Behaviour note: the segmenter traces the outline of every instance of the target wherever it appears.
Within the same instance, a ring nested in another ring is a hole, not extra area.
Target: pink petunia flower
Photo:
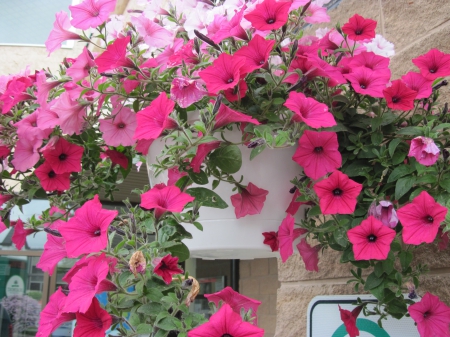
[[[358,306],[354,309],[351,311],[343,309],[338,305],[340,313],[340,317],[344,324],[349,337],[356,337],[360,335],[359,333],[359,329],[357,328],[356,323],[357,318],[361,311],[363,307],[362,306]]]
[[[42,129],[51,128],[52,130],[55,126],[60,125],[60,121],[59,117],[57,113],[51,109],[52,107],[59,100],[54,100],[46,104],[47,103],[42,104],[39,108],[36,109],[37,119],[37,126]]]
[[[112,323],[112,318],[106,310],[102,309],[97,298],[94,297],[90,306],[88,310],[84,313],[80,312],[76,313],[76,317],[77,323],[73,333],[74,333],[74,337],[82,336],[97,337],[104,337],[106,332],[110,327]]]
[[[368,215],[374,216],[377,220],[381,221],[384,225],[390,228],[394,229],[398,223],[398,219],[396,211],[393,206],[393,205],[390,201],[382,200],[377,206],[375,202],[373,202],[369,209]]]
[[[265,0],[260,3],[256,5],[254,9],[249,13],[244,16],[244,18],[251,22],[253,28],[263,31],[268,30],[276,30],[280,28],[287,22],[288,18],[289,9],[291,5],[291,2],[278,1],[274,0]]]
[[[394,240],[396,233],[394,230],[383,225],[383,223],[372,216],[370,216],[361,222],[361,224],[347,231],[348,240],[353,244],[353,249],[355,260],[372,260],[370,259],[382,260],[386,259],[390,250],[390,243]]]
[[[427,79],[432,81],[440,77],[444,77],[450,75],[450,54],[446,54],[442,52],[437,49],[432,49],[426,53],[416,58],[411,61],[419,68],[421,74]]]
[[[290,214],[293,216],[296,214],[301,206],[301,205],[310,203],[309,201],[307,202],[297,201],[297,199],[301,194],[299,190],[295,188],[295,192],[293,194],[291,201],[288,206],[285,212]],[[308,183],[308,187],[310,186]]]
[[[349,63],[348,65],[351,69],[359,67],[365,67],[373,71],[376,71],[378,76],[386,77],[390,79],[391,73],[389,69],[389,65],[390,59],[376,54],[372,52],[362,51],[362,52],[354,56],[349,59]]]
[[[429,80],[424,77],[419,73],[409,72],[401,77],[402,81],[406,84],[407,87],[417,92],[416,99],[428,98],[432,92],[432,82],[434,81]]]
[[[349,38],[355,41],[359,41],[364,40],[371,39],[375,37],[375,30],[377,22],[371,19],[366,19],[356,13],[354,16],[350,18],[348,22],[342,26],[342,31],[349,36]]]
[[[82,133],[83,127],[85,122],[86,114],[86,106],[82,105],[77,101],[72,99],[70,92],[66,91],[59,98],[52,106],[51,104],[50,110],[54,112],[58,115],[58,119],[59,125],[62,131],[66,134],[72,135],[74,134],[78,135]],[[52,121],[56,122],[55,120]]]
[[[66,223],[60,226],[59,230],[66,242],[67,253],[69,258],[76,257],[82,254],[88,254],[99,251],[106,248],[108,239],[107,237],[109,225],[117,215],[119,211],[113,210],[107,210],[102,207],[97,194],[93,199],[88,201],[81,207],[75,211],[75,215]]]
[[[42,144],[42,140],[30,140],[27,138],[22,138],[17,141],[14,151],[14,157],[11,162],[16,170],[21,171],[19,172],[24,172],[31,168],[39,161],[40,157],[38,150]]]
[[[299,244],[296,246],[305,265],[305,269],[309,271],[314,271],[318,272],[319,271],[318,266],[319,259],[318,252],[319,252],[321,248],[320,244],[313,247],[307,243],[306,238],[302,238]]]
[[[6,90],[2,93],[0,93],[0,103],[3,102],[3,106],[0,105],[2,115],[7,113],[18,103],[22,101],[28,100],[32,98],[27,92],[26,94],[26,89],[32,85],[32,81],[27,77],[22,77],[18,78],[14,78],[7,83]]]
[[[255,325],[257,325],[257,312],[258,308],[261,304],[261,302],[251,298],[242,295],[238,292],[234,291],[231,287],[228,286],[220,291],[212,294],[206,294],[204,295],[209,302],[214,302],[217,308],[219,306],[219,302],[222,301],[230,306],[235,313],[240,314],[242,308],[247,312],[251,309],[253,314],[250,316],[255,318]]]
[[[267,64],[269,57],[275,43],[275,40],[267,40],[260,36],[261,35],[256,35],[248,44],[247,46],[244,46],[237,51],[234,55],[244,57],[246,61],[244,65],[240,70],[244,73],[249,73],[256,69],[261,68]]]
[[[91,68],[97,66],[89,50],[85,47],[80,55],[76,59],[74,63],[71,67],[67,69],[66,74],[72,78],[72,80],[76,82],[83,79],[88,76]]]
[[[342,165],[342,157],[338,149],[339,145],[337,139],[337,134],[333,132],[314,132],[316,131],[305,130],[299,141],[299,145],[292,159],[299,164],[303,168],[306,175],[314,180],[334,171]]]
[[[155,217],[160,218],[165,211],[173,212],[180,212],[183,210],[187,203],[192,202],[195,198],[186,193],[182,192],[178,187],[174,186],[165,186],[161,184],[163,186],[157,185],[150,190],[146,192],[141,195],[141,207],[148,209],[155,209]]]
[[[386,87],[386,85],[389,81],[389,77],[385,76],[380,76],[377,72],[373,71],[366,67],[353,68],[351,73],[345,74],[343,75],[346,79],[350,81],[352,88],[358,93],[363,95],[367,95],[372,97],[381,98],[383,97],[383,91]]]
[[[136,141],[133,137],[137,127],[137,120],[136,115],[130,108],[117,104],[114,108],[111,114],[111,118],[105,119],[99,119],[99,128],[103,135],[104,140],[107,145],[116,147],[120,145],[125,146],[135,145]]]
[[[81,36],[75,33],[70,31],[71,25],[67,14],[64,10],[55,14],[56,20],[53,25],[53,28],[48,37],[45,43],[46,48],[50,55],[54,51],[60,48],[62,43],[68,40],[77,40],[81,39]]]
[[[88,265],[88,264],[91,260],[100,258],[105,260],[108,263],[109,267],[109,272],[112,273],[118,272],[119,271],[115,268],[117,264],[117,259],[113,257],[108,257],[103,253],[99,255],[89,255],[88,257],[84,256],[82,258],[75,262],[75,263],[69,271],[68,270],[62,279],[62,281],[63,281],[69,284],[70,284],[73,277],[83,268]]]
[[[214,60],[212,65],[199,72],[199,75],[205,83],[210,93],[216,94],[220,91],[235,87],[238,83],[242,74],[241,68],[245,65],[245,58],[237,56],[233,56],[223,53],[215,60]]]
[[[131,36],[127,36],[125,37],[116,39],[114,42],[108,45],[105,52],[104,52],[95,59],[95,62],[98,67],[98,72],[102,73],[109,70],[113,70],[121,67],[130,68],[134,68],[135,66],[133,62],[126,56],[127,50],[127,46],[130,42]]]
[[[436,144],[434,142],[432,138],[420,136],[412,139],[408,156],[413,157],[421,164],[425,166],[430,166],[436,163],[439,157],[440,151]]]
[[[39,179],[40,184],[45,191],[59,191],[61,192],[70,189],[70,172],[60,173],[62,174],[56,174],[50,164],[46,161],[37,168],[34,172]]]
[[[218,20],[215,19],[216,23],[220,23],[220,27],[214,34],[211,38],[215,43],[219,43],[223,40],[229,37],[233,37],[244,40],[249,40],[246,31],[242,28],[241,24],[245,10],[248,8],[244,5],[231,19],[230,21],[227,21],[226,18],[222,17]],[[208,27],[208,33],[211,33],[211,23]]]
[[[327,13],[327,8],[321,6],[314,2],[311,2],[306,11],[304,21],[311,24],[328,22],[330,21],[330,17]]]
[[[224,304],[216,313],[212,315],[209,321],[193,329],[188,332],[188,337],[201,337],[222,336],[245,337],[264,337],[264,330],[248,322],[243,321],[240,314],[235,313],[231,307],[227,304]]]
[[[176,122],[169,117],[175,106],[175,102],[167,98],[167,93],[161,92],[159,96],[154,100],[153,100],[149,106],[137,113],[137,127],[134,136],[135,139],[143,140],[150,140],[158,138],[164,130],[176,127]]]
[[[257,120],[243,113],[237,111],[230,108],[226,104],[221,104],[217,114],[214,118],[215,122],[214,129],[217,129],[232,123],[240,122],[241,123],[250,123],[256,125],[261,124]]]
[[[64,312],[76,312],[85,313],[90,309],[91,302],[95,295],[107,291],[115,291],[117,288],[107,277],[109,270],[108,260],[105,258],[104,254],[101,255],[89,260],[88,264],[82,268],[73,276],[69,285],[69,289],[70,291],[65,303]]]
[[[433,197],[429,195],[426,191],[422,191],[419,195],[414,198],[412,202],[404,206],[397,210],[397,214],[403,227],[402,233],[403,241],[408,244],[418,245],[424,242],[429,243],[433,242],[436,237],[439,228],[447,213],[447,208],[436,202]]]
[[[173,78],[170,91],[171,99],[175,101],[181,108],[186,108],[202,99],[207,93],[199,82],[198,80],[194,80],[183,76]]]
[[[52,148],[49,148],[43,151],[43,155],[46,160],[56,174],[62,174],[68,172],[81,172],[81,159],[83,154],[84,148],[81,146],[71,143],[64,139],[65,138],[60,137],[56,142]]]
[[[58,237],[47,233],[47,240],[44,246],[44,250],[41,256],[39,261],[36,266],[45,272],[47,272],[52,275],[55,267],[61,260],[67,257],[67,254],[65,246],[65,241],[63,237]],[[52,229],[55,229],[53,225],[56,224],[56,228],[65,222],[61,220],[57,220],[52,224]]]
[[[233,207],[235,207],[235,214],[237,219],[249,215],[260,214],[265,202],[268,191],[263,189],[259,188],[250,182],[246,188],[243,188],[241,192],[235,194],[230,197]]]
[[[137,31],[144,40],[146,44],[150,47],[157,48],[164,48],[168,45],[168,41],[173,40],[173,34],[169,31],[160,25],[149,19],[145,15],[141,15],[137,17],[131,17],[131,21],[135,26]]]
[[[201,165],[208,154],[219,147],[221,143],[221,141],[211,141],[213,142],[203,143],[198,146],[197,151],[193,159],[192,160],[190,165],[195,173],[200,173],[200,169]]]
[[[127,157],[122,153],[118,151],[109,149],[107,149],[101,156],[103,159],[102,155],[103,155],[111,160],[112,164],[111,166],[113,167],[116,165],[121,166],[125,171],[128,167],[129,161]]]
[[[284,104],[286,107],[295,113],[293,120],[299,122],[303,122],[309,126],[313,128],[330,127],[336,125],[336,122],[333,116],[329,111],[327,106],[324,104],[319,102],[312,98],[308,98],[302,93],[292,91]]]
[[[39,115],[35,112],[15,123],[14,122],[14,126],[17,127],[17,134],[20,139],[27,138],[31,141],[34,141],[34,139],[46,139],[52,133],[52,129],[48,128],[44,129],[38,127],[37,122],[37,116]]]
[[[294,217],[289,214],[288,213],[283,220],[279,227],[277,236],[278,238],[278,242],[280,255],[283,263],[287,261],[287,260],[293,253],[293,248],[292,246],[295,239],[306,232],[306,230],[300,228],[294,229],[294,221],[295,221]]]
[[[172,280],[172,276],[178,274],[183,273],[182,269],[178,268],[178,257],[173,257],[168,253],[165,257],[159,257],[152,260],[152,264],[154,268],[153,272],[157,275],[161,276],[163,280],[166,284],[170,284]]]
[[[36,334],[37,337],[45,337],[49,336],[63,323],[71,321],[76,318],[75,313],[64,313],[63,310],[67,296],[63,292],[60,286],[55,293],[51,295],[49,301],[45,307],[40,314],[40,318],[38,326],[38,330]]]
[[[446,304],[439,300],[439,297],[431,294],[428,291],[423,297],[420,302],[413,304],[408,307],[408,311],[411,317],[416,323],[421,337],[429,337],[433,336],[446,337],[450,336],[449,326],[450,322],[450,309]]]
[[[35,230],[33,229],[26,229],[24,228],[24,224],[21,219],[19,219],[15,222],[11,221],[11,226],[15,227],[14,228],[14,232],[12,236],[11,240],[15,245],[17,249],[17,250],[21,250],[25,244],[26,242],[26,237],[31,234],[35,232]]]
[[[323,214],[350,214],[354,212],[357,202],[357,198],[361,191],[362,185],[352,180],[346,175],[339,171],[334,171],[328,178],[317,183],[313,187],[319,198],[320,208]]]
[[[273,231],[269,232],[263,232],[262,235],[264,236],[264,240],[263,243],[270,246],[272,252],[278,251],[279,249],[278,237],[278,233]]]
[[[392,85],[383,90],[383,94],[386,101],[388,107],[392,109],[404,111],[408,111],[414,108],[414,101],[417,95],[417,92],[407,87],[405,83],[401,80],[393,80]]]
[[[83,2],[77,5],[73,6],[69,6],[72,16],[71,24],[75,27],[81,29],[85,30],[91,28],[95,28],[107,21],[109,14],[113,12],[115,8],[116,4],[116,0],[84,0]]]

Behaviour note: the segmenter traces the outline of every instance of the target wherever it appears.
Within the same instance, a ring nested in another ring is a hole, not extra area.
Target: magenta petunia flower
[[[414,101],[417,95],[417,92],[407,87],[405,83],[401,80],[392,80],[392,85],[383,90],[383,94],[386,101],[388,107],[392,109],[404,111],[408,111],[414,108]]]
[[[416,99],[428,98],[432,92],[432,82],[434,81],[429,80],[424,77],[419,73],[413,72],[409,72],[401,77],[402,81],[406,84],[407,87],[417,92]]]
[[[141,195],[141,207],[148,209],[155,209],[155,215],[157,218],[161,217],[163,213],[167,211],[172,212],[180,212],[183,210],[187,203],[192,202],[195,198],[186,193],[182,192],[178,187],[174,186],[164,186],[164,184],[160,184],[163,186],[156,185],[150,190],[146,192]]]
[[[77,82],[78,81],[83,79],[89,75],[89,71],[91,68],[97,66],[89,50],[85,47],[80,55],[76,59],[72,66],[66,70],[67,75],[71,77],[73,81]]]
[[[372,216],[370,216],[361,222],[361,224],[347,231],[348,240],[353,244],[353,249],[355,260],[369,260],[373,259],[378,260],[385,260],[387,257],[390,250],[390,245],[397,233],[394,230],[383,225],[383,223]]]
[[[61,136],[52,148],[49,148],[43,151],[43,155],[46,160],[56,174],[62,174],[68,172],[81,172],[81,159],[84,151],[83,147],[69,142],[63,138]]]
[[[244,73],[249,73],[266,65],[275,42],[274,40],[267,40],[259,35],[255,35],[252,39],[247,45],[240,48],[234,55],[244,57],[246,61],[244,65],[240,70]]]
[[[305,269],[309,271],[314,271],[318,272],[318,264],[319,260],[318,253],[321,248],[320,244],[313,247],[307,243],[306,238],[302,238],[299,244],[296,246],[305,265]]]
[[[109,270],[108,260],[106,259],[104,254],[101,255],[89,260],[88,264],[82,268],[73,276],[69,285],[69,294],[65,302],[64,312],[75,312],[86,313],[90,307],[92,299],[98,294],[107,291],[113,291],[117,288],[107,277]]]
[[[200,169],[201,165],[208,154],[219,147],[221,143],[221,141],[211,141],[213,142],[203,143],[198,146],[197,151],[195,155],[192,159],[190,165],[195,173],[200,173]]]
[[[170,91],[171,99],[175,101],[180,107],[185,108],[200,100],[208,94],[198,80],[195,80],[182,76],[173,79]]]
[[[375,36],[375,30],[377,22],[371,19],[367,19],[357,14],[350,18],[348,22],[342,26],[342,31],[347,34],[349,38],[355,41],[360,41],[368,39],[373,39]]]
[[[436,144],[435,144],[433,139],[426,137],[420,136],[412,139],[408,156],[413,157],[421,164],[426,166],[430,166],[436,163],[439,157],[440,151]]]
[[[76,40],[81,39],[80,35],[70,31],[71,25],[67,14],[64,10],[55,14],[56,20],[53,25],[53,28],[48,37],[45,43],[46,48],[50,55],[54,51],[60,48],[62,43],[68,40]]]
[[[119,271],[115,268],[117,264],[117,259],[113,257],[107,257],[103,252],[100,256],[98,255],[89,255],[88,257],[84,256],[82,258],[75,262],[75,263],[70,270],[66,273],[62,279],[62,281],[66,282],[66,283],[70,284],[73,277],[92,260],[100,258],[106,260],[109,266],[109,272],[112,273],[118,272]]]
[[[103,155],[111,160],[112,164],[111,166],[113,167],[116,165],[122,166],[121,167],[126,170],[128,167],[129,160],[128,159],[124,154],[120,152],[115,150],[108,149],[103,153],[105,154],[101,154],[101,158],[103,158],[102,155]]]
[[[99,251],[106,248],[108,239],[107,234],[109,225],[117,215],[119,211],[113,210],[107,210],[102,207],[97,194],[93,199],[88,201],[81,207],[75,211],[75,215],[66,223],[60,226],[59,230],[66,242],[66,247],[69,258],[75,258],[82,254],[88,254]]]
[[[62,292],[62,288],[60,286],[57,291],[51,295],[49,301],[45,307],[40,314],[40,318],[38,326],[38,330],[36,334],[37,337],[45,337],[49,336],[63,323],[71,321],[76,318],[75,313],[64,313],[63,310],[67,296]]]
[[[307,130],[305,130],[299,141],[299,145],[292,159],[299,164],[303,168],[306,175],[314,180],[334,171],[342,165],[342,157],[338,149],[339,145],[337,139],[337,134],[333,132],[318,132]]]
[[[356,337],[360,335],[359,333],[359,329],[357,328],[356,323],[357,318],[361,311],[363,307],[362,306],[358,306],[354,309],[351,311],[343,309],[338,305],[340,313],[340,317],[344,324],[349,337]]]
[[[32,85],[32,81],[27,77],[22,77],[18,78],[15,78],[9,81],[6,86],[6,90],[2,93],[0,91],[0,103],[4,102],[2,107],[0,104],[2,114],[5,114],[9,112],[11,108],[21,101],[28,100],[32,98],[27,92],[26,94],[26,89]]]
[[[199,75],[206,84],[209,93],[217,94],[220,91],[235,87],[238,83],[242,74],[241,69],[245,64],[245,58],[222,53],[218,58],[214,60],[212,65],[199,72]]]
[[[219,302],[222,301],[230,306],[235,313],[240,314],[242,308],[247,312],[251,309],[253,314],[250,316],[255,318],[255,325],[257,325],[257,312],[258,308],[261,304],[261,302],[257,300],[242,295],[238,292],[235,291],[229,286],[218,292],[211,294],[206,294],[204,295],[209,302],[214,302],[217,308],[219,306]]]
[[[362,185],[352,180],[346,175],[339,171],[334,171],[328,178],[317,183],[313,187],[319,198],[320,208],[323,214],[350,214],[354,212],[357,202],[357,198],[361,191]]]
[[[432,49],[426,53],[412,60],[412,61],[419,69],[422,75],[427,79],[432,81],[440,77],[444,77],[450,75],[450,54],[446,54],[442,52],[437,49]]]
[[[72,18],[71,23],[74,27],[85,30],[91,28],[95,28],[107,21],[109,14],[115,10],[116,0],[84,0],[82,3],[74,6],[68,6],[71,12]]]
[[[15,245],[17,249],[17,250],[21,250],[25,244],[27,236],[35,232],[35,230],[33,229],[26,229],[24,228],[24,224],[21,219],[18,219],[13,226],[14,221],[11,221],[11,226],[15,227],[14,228],[14,232],[11,239],[12,241]]]
[[[408,307],[408,311],[411,317],[416,323],[421,337],[430,337],[434,336],[445,337],[450,337],[449,325],[450,323],[450,309],[446,304],[439,300],[439,297],[431,294],[428,291],[423,297],[420,302],[413,304]]]
[[[168,253],[165,257],[159,257],[152,260],[152,264],[154,268],[153,272],[158,275],[162,277],[162,278],[166,284],[170,284],[172,280],[172,276],[178,274],[183,273],[182,269],[178,268],[178,257],[173,257]]]
[[[248,90],[248,86],[245,80],[241,79],[237,85],[234,88],[230,88],[223,91],[223,93],[226,99],[230,102],[234,102],[240,100],[244,97],[245,97]]]
[[[107,145],[116,147],[120,145],[125,146],[135,145],[136,141],[133,137],[137,127],[137,122],[136,115],[130,108],[120,105],[115,106],[111,114],[111,118],[105,119],[99,119],[99,128],[103,135],[104,140]]]
[[[239,337],[264,337],[264,330],[248,322],[242,321],[240,314],[235,313],[229,304],[224,304],[216,313],[212,315],[209,321],[193,329],[188,332],[188,337],[222,337],[226,336]]]
[[[249,182],[248,186],[245,188],[243,188],[241,192],[235,194],[230,197],[233,207],[235,207],[235,214],[237,219],[249,215],[260,214],[265,202],[268,191],[257,187],[253,183]]]
[[[262,235],[264,236],[264,240],[263,243],[270,246],[272,252],[278,251],[279,249],[278,237],[278,233],[273,231],[269,232],[263,232]]]
[[[74,337],[80,337],[84,336],[95,337],[104,337],[106,332],[110,327],[112,323],[112,318],[106,310],[102,309],[97,298],[94,297],[90,306],[88,310],[84,313],[80,312],[76,313],[76,317],[77,323],[74,330]]]
[[[241,123],[249,123],[257,125],[261,124],[257,120],[243,113],[237,111],[230,108],[226,104],[221,104],[218,112],[214,118],[215,122],[214,129],[217,129],[232,123],[240,122]]]
[[[133,62],[126,56],[127,50],[127,45],[129,44],[131,37],[127,36],[122,38],[118,38],[112,43],[108,45],[105,52],[104,52],[95,59],[95,63],[97,64],[99,73],[107,71],[116,69],[120,67],[131,68],[135,67]]]
[[[441,223],[445,219],[448,209],[436,202],[433,197],[429,195],[426,191],[422,191],[419,195],[414,198],[412,202],[404,206],[397,210],[397,214],[403,227],[402,233],[403,241],[408,244],[418,245],[422,243],[430,243],[434,241]]]
[[[294,229],[294,221],[295,221],[294,217],[289,214],[287,214],[280,225],[278,231],[278,238],[279,250],[281,258],[283,263],[287,261],[287,260],[293,253],[293,248],[292,246],[295,239],[306,232],[306,230],[300,228]]]
[[[299,190],[297,188],[293,194],[291,201],[288,206],[285,212],[290,214],[293,216],[297,213],[301,205],[305,204],[309,204],[311,202],[307,202],[297,201],[297,199],[301,194]]]
[[[62,237],[58,237],[47,233],[47,241],[44,246],[44,250],[41,256],[39,261],[36,266],[45,272],[48,272],[51,276],[54,270],[58,262],[67,257],[67,254],[65,246],[65,239]],[[56,220],[52,225],[52,229],[55,229],[65,222],[61,220]]]
[[[365,67],[373,71],[376,71],[378,76],[383,77],[390,78],[391,74],[389,67],[390,58],[378,55],[372,52],[362,51],[362,52],[348,59],[344,59],[340,61],[347,60],[345,62],[350,69],[353,69],[359,67]]]
[[[289,9],[291,5],[291,2],[280,1],[272,0],[265,0],[255,6],[254,10],[244,16],[244,18],[251,22],[253,28],[264,31],[265,30],[276,30],[280,28],[287,22],[288,18]]]
[[[390,228],[395,228],[398,222],[398,219],[396,211],[393,206],[393,205],[390,201],[382,200],[377,206],[375,202],[373,202],[369,209],[368,215],[374,216],[377,220],[381,221],[384,225]]]
[[[167,93],[161,92],[159,96],[154,100],[153,100],[149,106],[137,113],[137,127],[134,136],[135,139],[143,140],[142,139],[148,140],[157,139],[165,129],[175,128],[176,124],[169,116],[169,115],[173,110],[175,106],[175,102],[167,98]]]
[[[174,186],[180,178],[181,178],[188,175],[187,172],[182,172],[180,171],[178,166],[174,167],[173,167],[167,170],[168,172],[168,180],[167,185],[170,186]]]
[[[42,187],[45,191],[59,191],[61,192],[70,189],[70,172],[60,173],[62,174],[56,174],[50,164],[46,161],[34,171],[35,175],[39,178],[40,183]]]
[[[295,113],[293,120],[299,122],[303,122],[309,126],[313,128],[330,127],[336,125],[336,122],[333,116],[329,111],[327,105],[319,102],[312,98],[308,98],[302,93],[292,91],[284,104],[286,107]]]
[[[215,22],[212,22],[221,25],[211,38],[215,43],[219,43],[223,40],[229,37],[235,37],[244,40],[249,40],[246,31],[242,28],[241,23],[244,13],[247,8],[244,4],[239,12],[238,12],[232,17],[230,21],[227,21],[226,18],[215,14]],[[212,26],[211,23],[208,27],[208,32],[212,31],[211,30]]]
[[[381,98],[383,97],[383,91],[386,87],[386,85],[389,81],[389,77],[381,75],[377,72],[373,71],[366,67],[359,67],[357,68],[353,68],[351,73],[345,74],[343,75],[346,79],[350,81],[352,88],[358,93],[363,95],[367,95],[372,97]]]

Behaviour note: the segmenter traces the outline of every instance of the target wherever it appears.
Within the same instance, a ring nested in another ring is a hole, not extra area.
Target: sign
[[[5,290],[6,292],[6,296],[23,295],[25,292],[25,287],[23,279],[19,276],[18,275],[14,275],[9,278],[9,279],[6,284]]]
[[[307,324],[307,337],[349,337],[344,325],[340,318],[340,314],[338,304],[341,308],[351,311],[356,307],[351,303],[355,303],[358,297],[365,301],[369,300],[374,302],[374,304],[369,304],[368,309],[373,308],[377,300],[374,296],[368,295],[336,295],[332,296],[317,296],[313,298],[308,307]],[[383,329],[377,323],[379,316],[364,316],[362,311],[357,320],[357,326],[360,331],[360,337],[420,337],[413,320],[409,317],[404,317],[400,320],[390,317],[386,320],[382,321]]]

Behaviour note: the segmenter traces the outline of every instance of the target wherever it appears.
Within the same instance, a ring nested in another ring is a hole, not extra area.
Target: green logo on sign
[[[371,334],[375,337],[390,337],[388,333],[383,329],[379,327],[376,323],[367,319],[366,319],[361,318],[357,319],[357,326],[360,331],[362,331],[367,332]],[[347,332],[343,323],[333,334],[331,337],[343,337],[347,336]]]

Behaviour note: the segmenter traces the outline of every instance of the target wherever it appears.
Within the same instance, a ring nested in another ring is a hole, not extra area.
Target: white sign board
[[[17,275],[12,275],[9,279],[6,284],[5,290],[6,294],[6,296],[23,295],[25,292],[25,286],[24,281],[21,277]]]
[[[355,303],[358,297],[364,300],[369,300],[376,301],[376,298],[370,295],[336,295],[334,296],[318,296],[312,299],[308,306],[307,327],[307,337],[348,337],[345,327],[340,317],[338,305],[343,309],[351,311],[356,307],[351,303]],[[357,326],[360,332],[360,337],[420,337],[413,320],[409,317],[404,317],[400,320],[390,317],[386,320],[382,321],[383,328],[380,328],[377,323],[379,316],[371,316],[365,317],[361,311],[357,321]],[[372,306],[368,304],[368,310]]]

